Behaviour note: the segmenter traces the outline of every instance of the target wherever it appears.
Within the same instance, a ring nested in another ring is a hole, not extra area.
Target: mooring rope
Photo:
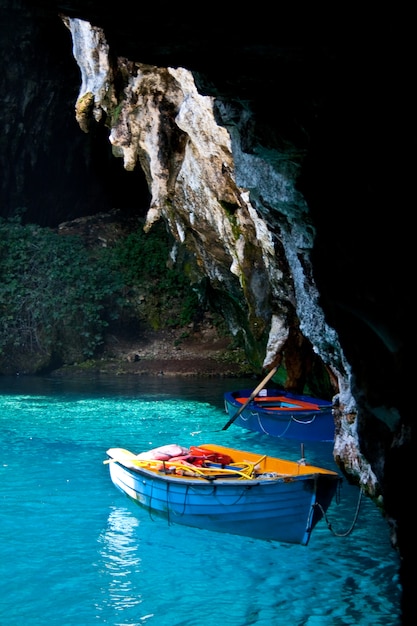
[[[315,506],[319,507],[321,511],[329,529],[335,536],[340,537],[345,537],[351,534],[356,524],[358,517],[363,493],[362,489],[359,489],[359,495],[356,509],[354,518],[352,523],[350,527],[347,531],[343,533],[339,533],[334,530],[328,518],[326,513],[320,503],[315,503]]]

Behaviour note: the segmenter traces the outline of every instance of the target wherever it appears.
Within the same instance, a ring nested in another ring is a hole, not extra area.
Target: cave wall
[[[108,140],[108,129],[98,125],[88,134],[81,133],[74,115],[74,105],[79,91],[80,71],[73,59],[71,37],[57,13],[42,15],[24,2],[4,2],[0,3],[0,46],[3,68],[0,77],[1,119],[2,133],[0,140],[0,215],[4,217],[21,214],[22,220],[55,227],[61,222],[112,209],[117,199],[118,206],[127,212],[132,211],[132,195],[139,196],[142,210],[146,209],[150,197],[142,170],[127,175],[122,163],[113,157]]]

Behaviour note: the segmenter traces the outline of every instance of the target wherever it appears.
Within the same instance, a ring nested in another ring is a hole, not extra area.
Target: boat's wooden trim
[[[265,408],[269,410],[292,411],[320,411],[321,407],[317,404],[300,400],[291,400],[284,396],[263,396],[253,398],[253,403],[256,404],[261,408]],[[243,405],[248,399],[244,397],[236,397],[235,401]]]

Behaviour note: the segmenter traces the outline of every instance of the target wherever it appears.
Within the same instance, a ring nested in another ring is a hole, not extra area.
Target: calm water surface
[[[256,386],[256,381],[175,379],[137,377],[105,380],[0,379],[1,500],[0,515],[0,624],[6,626],[142,626],[218,626],[221,622],[231,626],[345,626],[396,626],[400,624],[400,591],[398,581],[398,557],[390,546],[388,527],[372,503],[363,497],[354,529],[348,534],[356,513],[359,491],[343,482],[339,501],[332,504],[327,514],[333,531],[321,520],[307,547],[255,540],[171,525],[162,520],[155,520],[115,489],[109,478],[105,451],[111,447],[122,447],[137,451],[174,442],[186,446],[212,442],[298,460],[300,456],[300,444],[251,433],[233,425],[226,431],[220,430],[227,420],[222,397],[224,390]],[[308,461],[335,470],[330,444],[307,444],[304,451]]]

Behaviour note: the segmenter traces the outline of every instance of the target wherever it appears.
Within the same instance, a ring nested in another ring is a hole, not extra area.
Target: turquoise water
[[[222,398],[223,390],[254,385],[253,381],[134,378],[68,381],[54,380],[0,379],[1,502],[0,513],[0,624],[7,626],[91,626],[95,625],[126,626],[217,626],[220,622],[232,626],[345,626],[396,626],[400,624],[400,591],[398,581],[398,558],[390,545],[388,527],[378,511],[366,497],[361,500],[358,518],[352,532],[346,535],[354,520],[359,491],[343,481],[339,502],[333,502],[327,514],[334,532],[321,520],[307,547],[268,542],[171,525],[163,520],[155,520],[116,490],[109,479],[108,466],[103,464],[108,447],[122,447],[137,451],[173,442],[186,446],[212,442],[298,460],[300,456],[300,444],[245,431],[236,426],[220,430],[227,421]],[[329,444],[308,444],[303,451],[309,462],[335,469]]]

